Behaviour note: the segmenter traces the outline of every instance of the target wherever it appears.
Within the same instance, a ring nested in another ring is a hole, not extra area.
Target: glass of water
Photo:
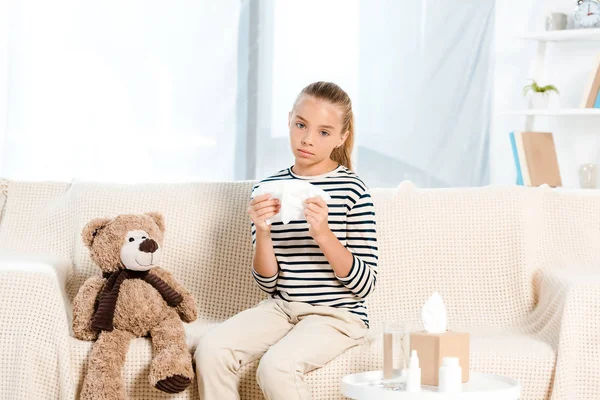
[[[392,321],[385,324],[383,331],[383,350],[384,372],[383,376],[384,382],[398,381],[403,375],[403,370],[407,368],[410,354],[410,324],[406,322],[396,321]]]

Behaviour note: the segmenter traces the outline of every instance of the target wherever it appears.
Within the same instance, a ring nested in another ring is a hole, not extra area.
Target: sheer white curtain
[[[16,179],[44,179],[67,180],[73,178],[121,181],[225,180],[261,178],[293,163],[288,141],[287,116],[296,94],[309,82],[325,79],[339,83],[352,97],[357,117],[356,169],[371,187],[395,186],[404,179],[411,179],[421,186],[467,186],[487,183],[492,40],[494,0],[456,4],[433,1],[393,2],[381,0],[237,0],[127,1],[108,0],[103,2],[8,0],[0,40],[0,88],[0,176]]]
[[[64,1],[10,0],[6,14],[11,24],[3,36],[7,50],[7,84],[8,106],[0,107],[5,112],[7,120],[0,157],[0,175],[16,179],[44,179],[67,180],[74,178],[120,181],[179,180],[197,179],[222,180],[234,178],[238,105],[237,100],[239,22],[244,4],[236,0],[207,1],[185,0],[174,2],[139,0],[124,1],[110,0],[100,2]]]
[[[266,48],[266,68],[261,68],[262,84],[259,88],[270,96],[259,109],[258,140],[263,153],[259,155],[257,175],[264,176],[292,162],[288,147],[286,125],[287,113],[298,91],[312,80],[332,80],[341,85],[353,99],[357,120],[355,163],[357,172],[373,187],[397,186],[403,179],[410,179],[420,186],[472,186],[486,184],[488,180],[488,147],[491,113],[491,92],[493,56],[494,0],[462,3],[433,1],[393,2],[383,0],[355,1],[336,0],[324,1],[289,0],[285,2],[263,2],[264,31],[273,33],[261,36],[260,48]]]
[[[474,186],[486,184],[489,179],[488,148],[491,114],[491,95],[493,67],[494,0],[459,3],[426,0],[422,2],[391,2],[377,1],[361,4],[361,50],[359,148],[359,167],[363,177],[378,186],[394,186],[404,179],[410,179],[421,187]]]

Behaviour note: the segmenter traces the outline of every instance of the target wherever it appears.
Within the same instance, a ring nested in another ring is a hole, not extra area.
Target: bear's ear
[[[100,229],[104,228],[111,220],[110,218],[96,218],[87,223],[82,232],[82,238],[85,245],[89,248],[91,248],[94,240]]]
[[[162,233],[166,232],[165,231],[165,229],[164,216],[159,212],[146,212],[145,215],[147,215],[151,217],[157,225]]]

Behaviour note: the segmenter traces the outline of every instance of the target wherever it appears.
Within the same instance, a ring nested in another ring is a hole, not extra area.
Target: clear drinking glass
[[[392,321],[385,324],[383,332],[383,348],[384,370],[383,378],[385,382],[397,381],[402,375],[402,371],[407,368],[410,354],[410,324],[406,322],[396,321]]]

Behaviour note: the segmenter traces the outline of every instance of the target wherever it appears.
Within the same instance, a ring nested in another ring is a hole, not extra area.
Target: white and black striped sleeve
[[[260,275],[252,268],[252,274],[256,283],[258,284],[259,288],[269,294],[272,294],[276,292],[276,287],[278,276],[278,272],[272,277],[264,277]]]
[[[252,275],[259,288],[268,294],[272,294],[276,292],[276,286],[279,273],[278,271],[274,276],[270,277],[264,277],[260,275],[252,267]],[[252,239],[253,248],[256,249],[256,229],[254,224],[252,221],[251,225]]]
[[[371,196],[368,191],[365,191],[351,208],[347,215],[346,232],[347,247],[353,256],[353,263],[348,276],[343,278],[336,276],[340,282],[357,296],[364,299],[373,292],[376,284],[377,276],[378,254],[376,235],[376,228],[375,211]]]

